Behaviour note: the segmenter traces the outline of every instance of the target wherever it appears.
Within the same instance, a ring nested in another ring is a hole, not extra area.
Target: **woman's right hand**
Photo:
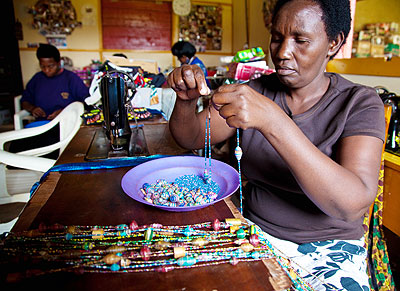
[[[192,100],[197,98],[202,95],[207,95],[211,92],[207,85],[203,72],[199,66],[195,65],[184,65],[173,70],[168,76],[168,83],[171,88],[176,92],[178,97],[182,100]]]
[[[46,116],[46,112],[45,114],[44,110],[39,107],[35,107],[31,112],[34,117],[37,118],[41,117],[45,118]]]

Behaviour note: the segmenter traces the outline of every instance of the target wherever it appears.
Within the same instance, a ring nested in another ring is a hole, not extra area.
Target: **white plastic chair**
[[[60,155],[79,129],[82,123],[81,115],[84,113],[84,105],[80,102],[74,102],[67,106],[58,116],[48,123],[41,126],[11,131],[0,133],[0,204],[19,202],[27,202],[30,197],[30,189],[34,183],[38,181],[44,172],[51,168],[55,164],[56,160],[40,157],[41,156],[52,152],[58,149]],[[11,141],[34,136],[47,132],[59,123],[60,135],[60,141],[51,145],[39,148],[32,149],[17,153],[12,153],[5,151],[5,144]],[[20,169],[7,169],[7,165],[19,168]]]
[[[14,111],[15,109],[14,118],[14,129],[17,130],[24,128],[24,123],[23,125],[24,120],[27,120],[29,122],[31,122],[35,120],[33,116],[26,110],[22,110],[20,101],[22,97],[22,95],[19,95],[14,98]]]

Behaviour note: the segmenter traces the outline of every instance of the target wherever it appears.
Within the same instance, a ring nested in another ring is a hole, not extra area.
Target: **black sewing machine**
[[[131,105],[131,101],[136,92],[136,87],[133,79],[128,73],[115,70],[113,71],[106,71],[104,75],[100,78],[99,88],[102,104],[102,110],[104,118],[103,128],[96,131],[86,156],[87,160],[105,159],[109,158],[133,156],[142,156],[149,155],[148,149],[145,138],[143,128],[138,125],[136,120],[135,125],[131,128],[128,119],[128,110]]]

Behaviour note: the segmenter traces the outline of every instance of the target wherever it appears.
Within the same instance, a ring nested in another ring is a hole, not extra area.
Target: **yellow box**
[[[356,57],[369,57],[371,53],[371,42],[369,41],[354,41],[353,44],[354,53]]]

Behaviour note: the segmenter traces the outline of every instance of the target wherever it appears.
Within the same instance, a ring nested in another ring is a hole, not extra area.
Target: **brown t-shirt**
[[[359,239],[363,236],[362,218],[352,223],[330,217],[321,211],[304,193],[299,186],[288,167],[275,150],[260,132],[254,129],[248,129],[243,132],[242,141],[243,156],[241,161],[243,173],[249,181],[244,193],[245,216],[257,224],[266,232],[277,237],[299,243],[336,239]],[[330,80],[330,87],[320,101],[306,112],[292,116],[289,108],[286,103],[285,94],[280,83],[275,74],[264,76],[251,82],[250,86],[280,106],[292,119],[313,144],[323,153],[335,160],[336,147],[340,139],[347,136],[362,135],[372,136],[384,140],[385,123],[383,103],[373,88],[353,83],[336,74],[326,73]]]

